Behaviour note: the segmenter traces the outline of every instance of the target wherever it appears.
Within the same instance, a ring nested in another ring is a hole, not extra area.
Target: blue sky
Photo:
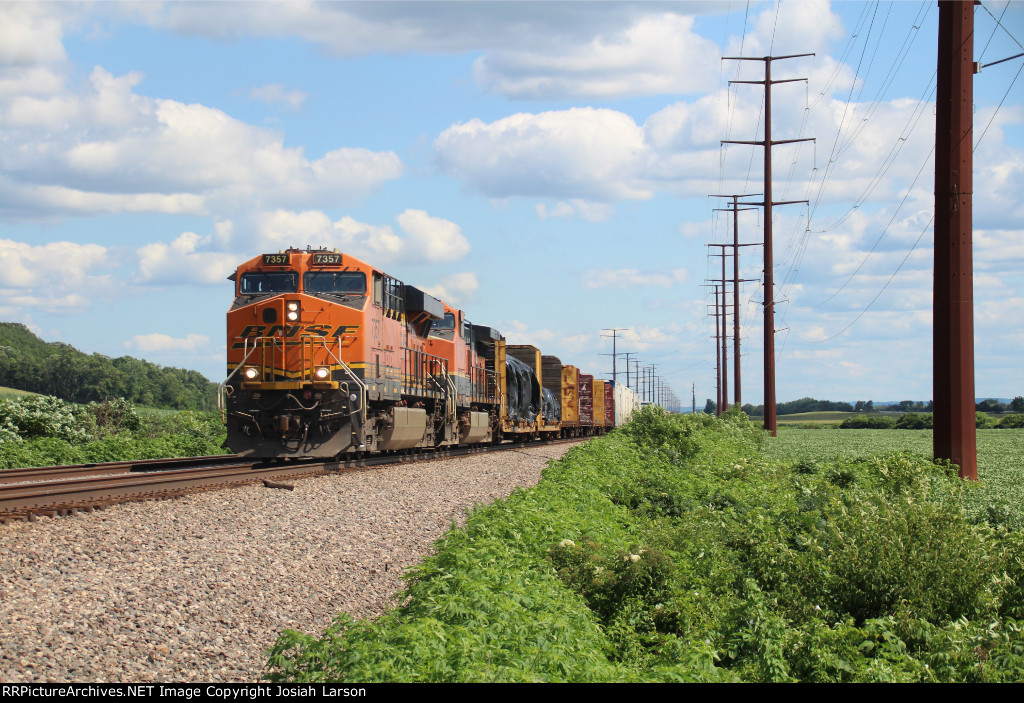
[[[291,245],[336,246],[464,308],[473,322],[499,328],[512,343],[530,343],[585,369],[610,378],[611,341],[600,330],[621,327],[617,350],[656,368],[685,404],[715,396],[712,298],[704,284],[721,269],[706,245],[731,240],[731,224],[709,193],[760,193],[762,149],[719,142],[763,138],[762,88],[727,82],[761,78],[762,63],[722,61],[721,56],[816,53],[773,64],[773,78],[807,78],[773,88],[773,139],[813,137],[817,142],[775,148],[774,198],[812,202],[775,209],[778,399],[929,399],[931,395],[931,233],[937,9],[928,2],[724,2],[0,3],[0,319],[27,323],[41,337],[110,356],[130,354],[164,365],[197,369],[218,382],[224,373],[225,313],[233,294],[226,277],[240,261]],[[1024,59],[985,68],[975,79],[975,273],[977,396],[1024,395],[1024,82],[1018,79]],[[987,64],[1024,51],[1024,1],[987,0],[976,11],[975,57]],[[761,402],[762,288],[755,281],[741,287],[744,402]],[[741,253],[742,278],[761,278],[761,249],[747,246]],[[761,240],[761,213],[741,215],[741,241]]]

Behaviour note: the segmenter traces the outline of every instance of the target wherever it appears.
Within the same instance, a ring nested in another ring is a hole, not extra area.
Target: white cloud
[[[34,245],[0,238],[0,287],[26,289],[44,287],[54,290],[85,287],[91,273],[112,266],[107,248],[95,244],[78,244],[71,242],[55,242],[43,245]]]
[[[472,272],[461,272],[444,277],[438,284],[424,289],[430,294],[453,306],[459,306],[475,301],[479,284],[476,274]]]
[[[248,95],[252,99],[271,104],[275,104],[280,103],[292,110],[298,110],[309,96],[303,90],[293,89],[289,92],[281,83],[271,83],[250,90]]]
[[[693,32],[693,13],[726,11],[719,2],[689,2],[682,8],[686,13],[668,10],[662,3],[329,3],[261,2],[248,5],[243,13],[233,5],[183,3],[131,6],[137,20],[189,34],[226,40],[244,36],[271,37],[298,37],[321,45],[328,54],[343,57],[380,53],[451,53],[484,52],[473,68],[477,83],[485,89],[515,97],[622,96],[698,90],[718,73],[716,45]]]
[[[597,335],[593,333],[582,333],[572,334],[566,330],[532,329],[527,324],[517,320],[503,322],[499,330],[505,335],[507,344],[526,344],[538,347],[544,354],[560,356],[563,364],[572,364],[571,355],[591,350],[597,340]]]
[[[66,56],[62,41],[63,31],[59,20],[46,5],[33,3],[6,3],[0,6],[0,65],[17,67],[42,63],[54,63],[64,60]]]
[[[192,232],[184,232],[169,244],[158,242],[146,245],[137,250],[138,268],[135,278],[137,283],[178,285],[187,284],[221,284],[238,264],[238,256],[230,253],[221,253],[207,250],[213,237],[202,237]]]
[[[409,235],[407,247],[411,248],[414,254],[422,254],[427,261],[435,263],[457,261],[463,258],[471,249],[470,243],[461,233],[461,228],[456,224],[444,219],[430,216],[423,210],[407,209],[395,218],[400,228]]]
[[[63,295],[58,295],[51,292],[34,295],[28,294],[20,294],[16,292],[0,290],[0,295],[9,307],[4,306],[6,310],[12,310],[11,316],[20,315],[25,308],[32,308],[51,313],[60,314],[79,314],[84,312],[89,308],[91,301],[80,293],[74,292]]]
[[[752,19],[750,31],[743,37],[731,36],[725,55],[738,56],[741,46],[744,56],[786,55],[821,52],[829,48],[831,43],[844,37],[846,33],[841,17],[831,10],[831,2],[816,1],[776,2],[761,6],[765,8]],[[782,78],[782,73],[775,71],[772,78]]]
[[[152,333],[144,335],[134,335],[131,340],[124,343],[125,348],[134,348],[142,352],[192,351],[205,346],[209,343],[210,338],[204,335],[196,334],[189,334],[183,338],[177,338],[161,333]]]
[[[689,272],[683,268],[643,271],[633,268],[623,268],[619,269],[591,270],[583,275],[583,284],[588,288],[592,289],[610,287],[624,290],[639,287],[656,287],[669,288],[689,280]]]
[[[602,222],[609,221],[614,215],[614,206],[602,203],[596,203],[581,199],[572,199],[568,201],[559,201],[550,208],[543,202],[536,205],[535,209],[538,219],[545,220],[550,218],[569,217],[574,216],[589,222]]]
[[[475,61],[474,74],[478,84],[489,90],[515,98],[542,98],[578,96],[606,98],[667,93],[683,93],[709,89],[713,86],[718,72],[718,46],[692,32],[694,18],[668,12],[646,15],[624,27],[609,28],[582,42],[547,45],[542,53],[529,46],[491,51]]]
[[[256,223],[258,241],[263,248],[280,248],[309,243],[340,249],[376,265],[428,262],[432,263],[453,262],[462,259],[471,249],[470,243],[461,233],[461,228],[454,222],[431,216],[423,210],[407,209],[395,218],[399,228],[405,236],[396,233],[392,227],[362,223],[349,216],[333,221],[322,211],[295,212],[280,210],[259,214]]]
[[[487,124],[478,119],[449,127],[435,140],[434,147],[441,168],[491,197],[523,196],[576,198],[604,202],[626,199],[648,199],[653,192],[639,181],[646,153],[643,130],[625,113],[588,107],[536,114],[520,113]]]
[[[249,210],[266,204],[302,206],[321,202],[334,204],[360,198],[402,174],[405,167],[395,153],[343,147],[328,152],[316,159],[307,158],[302,147],[285,147],[282,133],[244,123],[212,107],[144,96],[134,92],[144,77],[136,71],[118,77],[96,66],[85,88],[76,93],[64,89],[55,75],[40,68],[35,72],[48,85],[47,91],[26,91],[25,77],[0,77],[0,124],[6,136],[2,158],[4,173],[0,212],[22,217],[119,212],[149,212],[203,214],[215,210],[226,213]],[[293,91],[281,97],[296,103],[299,96]]]

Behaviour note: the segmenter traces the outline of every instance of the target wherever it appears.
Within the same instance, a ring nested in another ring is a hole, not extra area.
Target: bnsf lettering
[[[269,328],[265,325],[250,325],[245,327],[239,336],[244,338],[267,337],[273,337],[284,331],[284,336],[290,338],[302,334],[327,337],[340,337],[346,334],[354,334],[359,328],[358,326],[342,325],[335,327],[331,325],[313,325],[301,326],[297,325],[289,326],[274,325]]]
[[[283,331],[285,332],[284,336],[289,337],[293,337],[298,334],[301,327],[296,325],[285,327],[278,325],[272,325],[265,336],[273,337],[278,335]]]

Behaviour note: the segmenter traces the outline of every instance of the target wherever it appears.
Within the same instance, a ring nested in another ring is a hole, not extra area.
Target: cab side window
[[[401,319],[405,312],[404,295],[404,284],[396,279],[379,273],[373,272],[373,294],[374,304],[383,308],[385,316],[395,319]]]
[[[380,273],[374,272],[373,277],[373,301],[375,305],[379,306],[383,305],[384,294],[383,277]]]

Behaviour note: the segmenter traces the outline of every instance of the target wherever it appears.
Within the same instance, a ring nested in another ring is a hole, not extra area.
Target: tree
[[[1024,413],[1024,396],[1015,396],[1011,402],[1010,407],[1013,413]]]
[[[707,414],[712,415],[716,414],[717,409],[717,405],[712,399],[707,399],[707,401],[703,412]]]
[[[1001,413],[1007,407],[995,399],[987,399],[976,405],[976,411],[986,413]]]

